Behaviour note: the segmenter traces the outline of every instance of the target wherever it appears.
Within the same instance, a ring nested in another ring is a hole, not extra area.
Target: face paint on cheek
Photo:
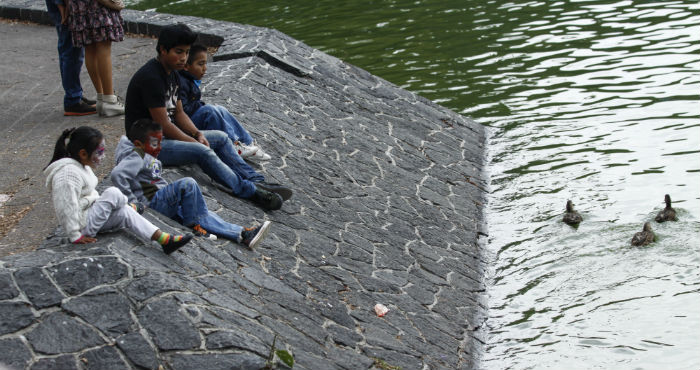
[[[153,156],[153,157],[157,157],[161,149],[162,131],[157,133],[153,133],[149,134],[146,141],[146,145],[144,149],[145,152]]]
[[[105,157],[105,145],[104,139],[98,146],[92,154],[90,159],[95,166],[98,166]]]

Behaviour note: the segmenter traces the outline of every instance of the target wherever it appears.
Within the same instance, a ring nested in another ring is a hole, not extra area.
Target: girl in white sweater
[[[166,254],[170,254],[184,245],[192,238],[192,234],[180,235],[171,235],[160,230],[137,212],[137,206],[127,203],[127,198],[117,187],[110,187],[100,196],[95,189],[98,181],[92,170],[97,167],[104,158],[104,142],[102,132],[91,127],[83,126],[65,130],[57,141],[52,160],[43,172],[47,175],[46,185],[50,186],[56,215],[70,241],[76,244],[92,243],[96,241],[95,235],[99,232],[127,228],[142,238],[154,240],[160,244]]]

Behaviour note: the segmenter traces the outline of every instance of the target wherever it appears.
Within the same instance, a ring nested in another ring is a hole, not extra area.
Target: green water
[[[700,48],[700,5],[695,1],[397,1],[308,2],[187,0],[171,2],[149,1],[131,2],[130,8],[207,17],[274,28],[472,118],[489,127],[489,167],[492,187],[487,211],[490,237],[486,253],[491,265],[488,290],[489,313],[482,367],[486,369],[700,369]],[[664,194],[670,194],[681,219],[676,223],[652,224],[658,241],[645,248],[629,248],[631,236],[662,207]],[[583,213],[584,222],[575,230],[559,222],[567,198]]]

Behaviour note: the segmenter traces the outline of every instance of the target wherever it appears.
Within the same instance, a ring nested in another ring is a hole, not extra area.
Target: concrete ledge
[[[203,42],[219,47],[205,79],[204,101],[229,108],[274,159],[259,169],[269,180],[293,186],[296,195],[279,211],[266,214],[249,203],[226,194],[198,169],[187,167],[166,170],[168,180],[190,175],[200,183],[210,208],[229,221],[245,225],[264,218],[273,221],[272,233],[255,252],[224,240],[214,242],[198,240],[169,257],[155,247],[125,232],[101,235],[94,245],[72,246],[53,234],[39,250],[0,258],[0,362],[15,368],[176,369],[261,368],[276,333],[278,348],[288,348],[296,358],[295,369],[368,369],[381,362],[406,369],[473,369],[479,357],[484,310],[480,238],[486,231],[482,215],[486,177],[483,170],[485,131],[479,124],[274,30],[206,19],[124,10],[123,15],[129,32],[156,35],[163,25],[181,21],[204,33]],[[30,1],[0,0],[0,17],[47,23],[44,4]],[[146,216],[167,232],[182,230],[181,226],[149,210]],[[379,319],[372,309],[377,302],[387,305],[391,312]]]

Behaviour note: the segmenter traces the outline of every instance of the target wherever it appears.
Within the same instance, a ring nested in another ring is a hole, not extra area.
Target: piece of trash
[[[382,317],[386,315],[389,311],[389,310],[385,305],[377,303],[374,307],[374,309],[378,317]]]

